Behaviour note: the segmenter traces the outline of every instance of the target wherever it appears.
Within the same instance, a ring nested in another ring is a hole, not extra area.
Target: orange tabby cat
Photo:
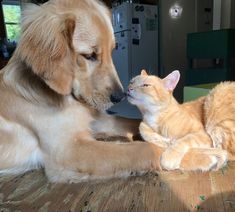
[[[234,153],[235,147],[235,87],[235,83],[228,82],[219,84],[207,97],[203,97],[189,103],[179,104],[172,95],[172,93],[178,82],[180,77],[179,71],[174,71],[163,79],[149,75],[143,70],[140,75],[131,80],[127,93],[129,102],[137,106],[143,115],[143,120],[140,125],[139,130],[144,140],[154,143],[166,149],[163,153],[161,159],[161,164],[164,169],[171,170],[181,168],[181,163],[185,154],[191,151],[197,154],[206,154],[211,156],[211,162],[202,167],[196,159],[192,170],[200,169],[204,171],[221,168],[227,162],[227,149],[230,153]]]

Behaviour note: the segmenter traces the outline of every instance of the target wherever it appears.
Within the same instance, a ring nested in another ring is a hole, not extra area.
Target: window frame
[[[21,11],[21,4],[20,0],[4,0],[2,1],[1,2],[2,9],[3,15],[3,21],[5,29],[5,34],[7,38],[8,39],[9,39],[8,35],[7,26],[20,25],[20,21],[18,22],[7,22],[5,21],[4,10],[4,5],[16,6],[20,6],[19,7]]]

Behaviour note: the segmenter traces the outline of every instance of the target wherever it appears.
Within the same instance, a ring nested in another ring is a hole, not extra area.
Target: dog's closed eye
[[[97,54],[94,52],[90,54],[82,54],[83,57],[87,60],[92,61],[96,61],[97,59]]]

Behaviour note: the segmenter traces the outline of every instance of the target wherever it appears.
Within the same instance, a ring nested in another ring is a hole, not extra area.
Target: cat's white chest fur
[[[155,130],[157,130],[159,126],[158,123],[158,116],[151,114],[148,114],[144,115],[143,119],[145,123],[146,123],[152,128]]]
[[[162,107],[157,105],[151,106],[149,104],[148,108],[149,109],[141,114],[143,114],[143,118],[144,122],[148,124],[151,128],[157,131],[158,131],[159,126],[158,121]]]

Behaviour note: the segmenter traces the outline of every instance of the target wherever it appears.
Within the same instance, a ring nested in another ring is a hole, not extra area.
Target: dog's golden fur
[[[22,34],[17,48],[9,63],[0,73],[0,162],[0,173],[16,173],[43,166],[49,179],[56,182],[79,181],[95,178],[118,176],[135,171],[147,171],[151,169],[158,169],[158,149],[151,145],[138,142],[121,144],[116,142],[108,143],[96,141],[93,135],[99,133],[125,136],[129,133],[136,133],[138,123],[108,116],[101,112],[111,106],[110,94],[123,90],[112,62],[111,53],[115,43],[110,18],[110,14],[104,5],[94,0],[53,0],[41,6],[32,6],[25,11],[22,23]],[[95,54],[97,58],[88,58]]]
[[[153,144],[145,142],[132,142],[128,143],[96,141],[94,134],[100,134],[125,136],[137,133],[138,129],[138,122],[106,115],[103,111],[112,105],[110,96],[114,95],[114,102],[120,99],[122,88],[111,58],[111,52],[115,44],[110,18],[110,14],[106,7],[95,0],[52,0],[42,6],[32,6],[25,11],[22,23],[22,34],[16,50],[8,64],[0,73],[0,173],[4,174],[11,173],[17,173],[44,166],[46,174],[51,181],[60,182],[82,181],[89,179],[128,175],[133,171],[160,170],[159,159],[163,149]],[[120,94],[117,99],[116,94]],[[189,160],[186,155],[185,160]]]

